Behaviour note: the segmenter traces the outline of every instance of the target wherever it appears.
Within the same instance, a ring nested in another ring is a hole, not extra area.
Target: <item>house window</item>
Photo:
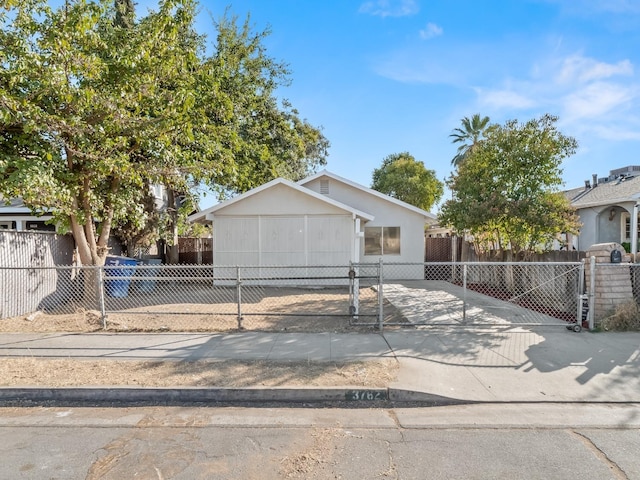
[[[26,221],[26,230],[46,231],[55,232],[56,228],[54,224],[49,224],[45,221]]]
[[[621,242],[631,242],[631,221],[629,213],[622,213],[622,227],[621,238],[622,236]],[[640,239],[640,220],[638,223],[638,239]]]
[[[400,227],[365,227],[365,240],[364,255],[400,255]]]

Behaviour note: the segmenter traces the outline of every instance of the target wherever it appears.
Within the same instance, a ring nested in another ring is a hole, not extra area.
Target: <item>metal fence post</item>
[[[467,283],[467,269],[468,265],[466,263],[464,264],[463,265],[463,316],[462,323],[466,325],[466,305]]]
[[[97,266],[97,281],[98,299],[100,312],[104,330],[108,329],[107,328],[106,321],[107,320],[106,316],[105,301],[104,289],[103,266]]]
[[[242,298],[242,284],[240,276],[240,266],[236,266],[236,277],[237,299],[237,315],[238,329],[243,330],[242,319],[242,312],[241,308]]]
[[[383,329],[384,318],[383,305],[383,261],[381,257],[379,260],[378,283],[378,315],[379,329],[382,333]]]
[[[578,276],[577,306],[576,323],[582,326],[582,320],[584,305],[583,306],[584,294],[584,285],[585,261],[584,259],[580,264]]]
[[[349,313],[352,319],[357,319],[359,312],[359,287],[360,283],[359,279],[360,273],[360,269],[350,260],[349,267]]]
[[[589,299],[588,322],[590,330],[594,329],[595,325],[595,294],[596,264],[596,257],[591,255],[590,262],[590,280]]]

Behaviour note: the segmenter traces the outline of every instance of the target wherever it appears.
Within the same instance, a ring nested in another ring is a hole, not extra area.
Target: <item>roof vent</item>
[[[329,180],[327,179],[321,179],[320,182],[320,192],[321,194],[328,195],[329,193]]]

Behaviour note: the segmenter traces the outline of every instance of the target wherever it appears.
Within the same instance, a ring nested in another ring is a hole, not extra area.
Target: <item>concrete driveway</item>
[[[415,325],[454,326],[479,326],[483,325],[494,326],[526,325],[567,326],[567,322],[517,305],[469,290],[445,281],[417,280],[415,281],[402,281],[385,283],[383,292],[385,297],[407,320]]]

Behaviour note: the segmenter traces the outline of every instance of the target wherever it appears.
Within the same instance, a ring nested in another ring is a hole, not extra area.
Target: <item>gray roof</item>
[[[583,187],[578,187],[568,190],[562,191],[562,193],[565,197],[565,198],[571,202],[575,199],[580,195],[585,192],[585,188]]]
[[[640,199],[640,175],[622,180],[617,179],[606,182],[598,183],[597,186],[586,189],[585,188],[569,190],[564,192],[567,197],[569,192],[579,192],[571,198],[571,204],[577,209],[592,206],[605,205],[609,205],[621,202],[636,201]]]
[[[22,199],[20,198],[4,199],[1,195],[0,198],[0,208],[4,207],[7,208],[13,208],[24,207],[24,203]]]

